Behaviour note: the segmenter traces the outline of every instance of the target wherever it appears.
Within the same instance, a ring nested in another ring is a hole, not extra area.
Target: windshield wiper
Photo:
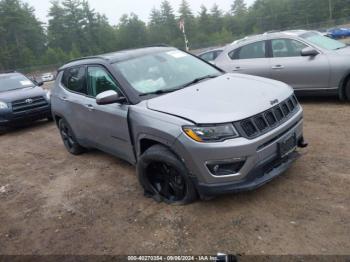
[[[216,75],[208,75],[201,77],[195,79],[187,83],[182,86],[183,88],[193,85],[202,81],[206,79],[215,78],[219,76],[220,75],[214,74]]]
[[[334,50],[339,50],[347,47],[349,45],[345,45],[340,47],[339,47]]]
[[[155,95],[159,95],[173,92],[179,90],[177,89],[167,89],[163,90],[159,90],[152,92],[140,94],[140,96]]]
[[[155,95],[159,95],[169,93],[180,90],[189,86],[197,83],[206,79],[215,78],[219,76],[220,75],[205,75],[207,76],[200,77],[193,80],[192,81],[185,84],[178,88],[168,89],[163,90],[159,90],[152,92],[140,94],[140,96]]]

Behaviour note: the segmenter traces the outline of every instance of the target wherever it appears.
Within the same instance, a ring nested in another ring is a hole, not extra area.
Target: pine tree
[[[231,13],[235,16],[242,16],[246,14],[247,12],[247,7],[244,1],[245,0],[234,0],[234,2],[231,6]]]
[[[198,18],[199,30],[205,34],[208,34],[209,32],[209,27],[210,19],[207,8],[203,5],[201,5],[200,10],[199,16]]]
[[[7,69],[14,69],[34,65],[39,61],[34,58],[43,54],[45,48],[45,41],[46,41],[42,24],[34,15],[34,9],[27,4],[17,0],[1,0],[0,3],[0,68]]]
[[[214,4],[210,11],[210,19],[209,28],[211,33],[221,32],[223,25],[223,16],[222,12],[217,4]]]

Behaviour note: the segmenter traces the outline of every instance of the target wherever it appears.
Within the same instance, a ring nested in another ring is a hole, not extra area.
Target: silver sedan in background
[[[215,65],[226,71],[260,76],[277,80],[284,82],[291,86],[299,93],[309,93],[317,95],[339,95],[340,99],[346,99],[350,100],[350,47],[343,43],[329,38],[316,31],[292,30],[294,31],[288,31],[269,33],[248,37],[226,47],[224,51],[219,55],[215,61]]]
[[[215,64],[215,60],[224,50],[224,48],[217,48],[215,49],[207,50],[197,55],[197,56],[206,61],[210,63]]]

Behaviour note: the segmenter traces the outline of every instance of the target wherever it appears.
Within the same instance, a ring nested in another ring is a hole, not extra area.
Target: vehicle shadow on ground
[[[107,153],[95,148],[89,148],[85,153],[84,151],[84,155],[88,156],[92,158],[100,157],[105,159],[109,159],[113,162],[121,166],[121,167],[125,167],[130,168],[130,171],[135,173],[136,176],[136,167],[130,163],[125,160],[122,159]]]
[[[349,102],[345,101],[340,101],[338,97],[336,96],[297,96],[300,103],[305,104],[309,104],[320,103],[320,105],[326,103],[341,105],[343,105],[350,104]]]
[[[34,131],[40,128],[48,126],[53,124],[55,122],[44,120],[40,120],[42,121],[39,121],[28,123],[19,124],[19,125],[12,127],[7,127],[3,132],[2,136],[21,134],[19,133]]]

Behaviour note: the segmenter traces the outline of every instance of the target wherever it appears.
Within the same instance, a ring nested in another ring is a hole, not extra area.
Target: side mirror
[[[44,84],[44,82],[42,81],[35,81],[36,85],[39,86],[43,86]]]
[[[116,103],[121,103],[125,101],[126,101],[125,97],[121,97],[116,91],[111,90],[100,93],[96,98],[96,103],[99,105],[104,105]]]
[[[307,47],[301,50],[301,56],[316,56],[320,53],[318,51],[313,48],[309,47]]]

